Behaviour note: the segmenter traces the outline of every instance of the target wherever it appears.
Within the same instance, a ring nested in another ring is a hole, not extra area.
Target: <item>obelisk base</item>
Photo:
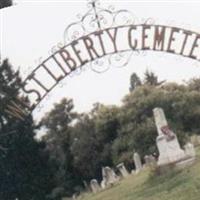
[[[178,141],[176,136],[175,134],[174,138],[169,141],[167,139],[165,135],[159,135],[156,140],[157,146],[159,151],[158,166],[164,165],[180,161],[185,159],[186,156],[184,151],[181,149]]]

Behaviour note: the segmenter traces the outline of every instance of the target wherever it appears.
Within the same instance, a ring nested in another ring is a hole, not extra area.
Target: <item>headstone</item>
[[[142,168],[142,164],[140,156],[136,151],[133,156],[134,161],[135,165],[135,169],[136,173],[140,172],[141,171],[143,167]]]
[[[117,176],[113,170],[109,167],[104,167],[103,166],[102,171],[103,180],[105,183],[106,188],[107,186],[112,185],[119,180]]]
[[[150,155],[149,157],[151,165],[156,165],[156,158],[154,156]]]
[[[159,108],[155,108],[153,111],[156,125],[158,134],[156,141],[159,152],[158,165],[163,165],[179,161],[185,158],[185,154],[183,150],[180,147],[176,134],[169,128],[163,109]]]
[[[200,146],[200,136],[197,136],[197,141]]]
[[[199,146],[200,144],[200,136],[196,135],[193,135],[191,138],[191,143],[195,146]]]
[[[150,165],[150,156],[149,155],[145,155],[144,159],[145,161],[145,165],[148,166]]]
[[[184,147],[186,156],[191,157],[195,157],[196,155],[195,148],[194,150],[194,145],[190,143],[187,143]]]
[[[86,181],[84,179],[83,183],[86,191],[87,190],[88,192],[89,188],[89,187]]]
[[[128,176],[129,174],[127,170],[124,165],[124,163],[121,163],[117,165],[117,167],[120,172],[124,178]]]
[[[106,188],[106,183],[104,179],[101,181],[101,188],[104,189]]]
[[[136,174],[136,171],[135,170],[131,170],[131,174],[134,174],[132,175]]]
[[[77,194],[75,194],[77,193],[73,194],[72,199],[75,200],[77,199]]]
[[[100,187],[96,179],[92,179],[90,182],[90,186],[93,193],[96,193],[100,191]]]
[[[150,155],[146,155],[144,158],[145,162],[145,165],[148,167],[152,167],[156,165],[156,160],[154,156]]]

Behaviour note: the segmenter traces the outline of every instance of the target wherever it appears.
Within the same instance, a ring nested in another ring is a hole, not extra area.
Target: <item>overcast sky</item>
[[[44,59],[49,55],[48,53],[52,46],[63,41],[63,34],[66,27],[71,23],[77,20],[77,14],[85,14],[88,10],[86,0],[82,1],[76,0],[70,1],[48,0],[25,0],[15,0],[17,5],[0,11],[0,21],[1,52],[2,58],[9,58],[11,63],[17,69],[19,66],[23,77],[25,77],[27,69],[32,69],[36,67],[37,60],[41,57]],[[145,55],[133,55],[128,65],[123,68],[116,68],[112,67],[106,73],[98,74],[89,69],[77,76],[66,79],[64,88],[56,87],[51,93],[51,98],[47,101],[43,102],[44,107],[39,113],[37,109],[34,113],[35,118],[41,117],[43,113],[49,110],[55,102],[59,102],[62,97],[69,97],[74,100],[75,108],[78,112],[89,111],[92,107],[92,103],[99,102],[106,104],[114,104],[119,105],[124,95],[128,93],[129,85],[129,78],[132,72],[136,72],[139,76],[143,76],[144,71],[147,69],[151,70],[157,74],[161,80],[166,80],[179,82],[190,79],[192,77],[199,77],[200,73],[200,64],[190,59],[164,53],[149,52]],[[171,25],[188,29],[200,32],[200,11],[199,13],[200,3],[197,1],[136,1],[119,1],[101,0],[101,7],[107,8],[111,5],[114,5],[116,10],[125,9],[130,10],[139,21],[152,17],[156,24]]]

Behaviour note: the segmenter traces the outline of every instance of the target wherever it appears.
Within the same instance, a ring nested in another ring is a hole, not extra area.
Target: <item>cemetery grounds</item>
[[[182,170],[173,170],[163,175],[158,176],[152,175],[152,170],[148,168],[136,175],[131,175],[127,178],[121,181],[115,185],[111,188],[108,188],[96,194],[88,193],[83,194],[77,199],[84,200],[148,200],[193,200],[200,200],[200,146],[196,148],[197,156],[196,161],[193,165]],[[64,200],[68,200],[66,197]]]

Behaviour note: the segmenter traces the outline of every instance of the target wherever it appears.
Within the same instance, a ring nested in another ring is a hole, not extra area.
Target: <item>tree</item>
[[[1,0],[0,3],[0,9],[7,7],[12,6],[12,0]]]
[[[187,83],[190,90],[199,91],[200,91],[200,79],[198,78],[194,78],[192,79]]]
[[[140,79],[137,75],[136,73],[133,73],[130,78],[130,86],[129,91],[131,92],[135,89],[137,89],[135,88],[142,85],[142,83]]]
[[[112,147],[113,141],[117,138],[118,134],[119,124],[119,111],[118,107],[114,106],[109,106],[101,105],[96,109],[95,113],[93,110],[93,117],[95,125],[95,131],[97,142],[98,140],[99,149],[101,149],[99,157],[101,158],[101,162],[103,166],[108,165],[108,166],[112,166],[113,165],[112,152]]]
[[[73,136],[72,145],[71,147],[74,159],[73,165],[75,169],[80,176],[82,181],[84,180],[89,182],[93,177],[100,179],[101,173],[101,164],[100,159],[101,161],[99,150],[99,145],[96,137],[95,128],[95,123],[92,117],[87,114],[82,114],[79,118],[73,129]]]
[[[161,85],[166,81],[160,81],[159,83],[158,78],[153,72],[146,70],[145,75],[144,73],[145,77],[144,80],[144,84],[155,86],[157,86]]]
[[[74,139],[73,140],[72,150],[74,158],[74,163],[73,165],[76,170],[83,180],[89,181],[94,178],[94,177],[100,181],[102,178],[102,166],[113,166],[112,151],[112,146],[114,141],[118,135],[119,122],[118,117],[119,109],[115,106],[106,106],[98,103],[93,105],[94,106],[90,113],[86,114],[82,114],[77,121],[76,125],[73,128],[74,133],[73,134]],[[90,160],[90,162],[87,161]]]
[[[61,196],[64,195],[71,196],[75,191],[75,187],[78,183],[77,179],[79,180],[78,176],[74,172],[73,165],[72,167],[73,159],[71,148],[71,135],[73,122],[77,115],[73,110],[74,106],[72,100],[64,98],[60,103],[56,104],[52,110],[48,113],[45,116],[42,120],[42,124],[45,128],[47,133],[43,140],[47,142],[48,149],[51,155],[51,160],[55,163],[56,167],[56,172],[53,178],[56,182],[57,188],[54,189],[62,188],[62,192]]]
[[[14,72],[8,60],[4,60],[0,67],[0,106],[0,145],[4,148],[0,150],[0,175],[1,179],[0,190],[0,199],[9,200],[21,199],[22,200],[27,200],[31,199],[36,200],[43,200],[47,199],[46,196],[51,190],[53,184],[50,178],[51,174],[50,168],[47,163],[48,159],[48,155],[44,150],[46,144],[37,142],[34,138],[35,134],[35,125],[31,115],[27,116],[26,120],[15,118],[6,111],[8,104],[12,99],[17,99],[22,98],[19,96],[18,89],[21,84],[21,80],[18,72]],[[20,100],[23,101],[24,97]]]

